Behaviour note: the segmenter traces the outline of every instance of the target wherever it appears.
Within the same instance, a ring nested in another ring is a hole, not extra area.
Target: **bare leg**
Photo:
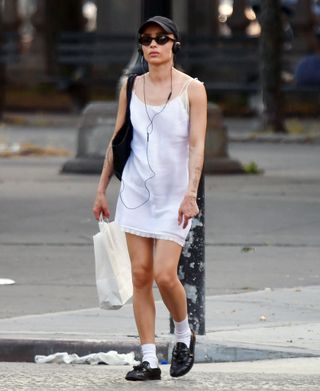
[[[158,240],[156,244],[156,248],[154,256],[154,271],[155,279],[158,285],[163,300],[171,314],[175,325],[175,329],[176,343],[172,353],[172,359],[170,369],[170,375],[173,377],[179,377],[189,372],[193,365],[194,361],[194,355],[195,337],[192,333],[188,324],[186,295],[183,287],[178,278],[177,271],[178,263],[182,248],[174,242],[162,240]]]
[[[132,269],[133,289],[133,302],[134,314],[141,344],[146,344],[155,343],[155,306],[152,288],[153,282],[153,246],[154,240],[150,238],[146,238],[127,233],[126,236]]]
[[[154,276],[163,300],[170,313],[175,321],[179,322],[187,318],[187,304],[185,291],[177,275],[177,269],[182,248],[182,247],[172,241],[164,240],[157,240],[156,243],[154,258]]]

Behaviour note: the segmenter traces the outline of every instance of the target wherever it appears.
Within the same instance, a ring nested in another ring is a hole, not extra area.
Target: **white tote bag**
[[[133,292],[131,272],[131,265],[126,242],[125,234],[115,222],[105,222],[100,216],[99,225],[100,232],[93,236],[95,261],[96,283],[100,309],[120,309],[132,296]]]

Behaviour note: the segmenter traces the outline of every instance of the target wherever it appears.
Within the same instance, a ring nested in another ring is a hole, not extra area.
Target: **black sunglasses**
[[[154,39],[156,43],[160,45],[164,45],[171,40],[171,41],[175,42],[175,39],[172,38],[164,34],[162,34],[154,37],[146,35],[139,38],[139,43],[144,46],[149,46],[152,42]]]

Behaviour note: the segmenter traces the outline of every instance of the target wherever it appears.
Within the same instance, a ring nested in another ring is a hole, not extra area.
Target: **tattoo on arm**
[[[191,184],[191,189],[190,187],[191,192],[196,194],[197,192],[198,187],[200,180],[202,169],[200,166],[196,166],[193,171],[192,173]]]
[[[106,151],[105,160],[104,164],[106,165],[113,166],[113,156],[111,144],[109,144]]]
[[[103,167],[106,172],[107,178],[109,179],[112,177],[113,173],[113,158],[112,147],[111,142],[110,142],[107,148]]]

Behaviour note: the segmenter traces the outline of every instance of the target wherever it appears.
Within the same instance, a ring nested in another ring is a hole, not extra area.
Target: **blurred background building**
[[[1,105],[6,110],[48,110],[80,111],[91,99],[114,99],[116,92],[116,87],[120,76],[136,52],[136,31],[143,18],[152,10],[151,2],[138,0],[0,0],[0,60]],[[248,0],[169,0],[161,2],[163,14],[174,19],[181,30],[183,49],[176,60],[189,74],[205,82],[210,99],[219,103],[226,113],[249,115],[257,111],[259,102],[259,77],[260,1]],[[320,86],[313,83],[296,82],[296,68],[306,56],[320,56],[320,38],[316,36],[320,23],[320,0],[287,0],[281,2],[283,38],[282,81],[291,93],[285,109],[287,113],[312,114],[319,110],[319,95],[309,94],[307,90],[320,90]],[[306,70],[300,68],[299,73],[303,75]]]

